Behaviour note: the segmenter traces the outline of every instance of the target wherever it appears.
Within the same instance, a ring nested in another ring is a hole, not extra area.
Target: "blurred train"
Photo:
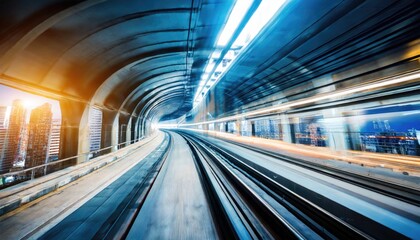
[[[339,116],[328,116],[327,110],[314,112],[309,112],[293,114],[282,114],[263,116],[244,119],[240,121],[235,121],[216,123],[209,123],[208,130],[234,133],[243,136],[251,136],[269,139],[275,139],[292,143],[323,147],[329,147],[335,150],[351,150],[416,156],[420,156],[420,103],[409,103],[407,104],[400,104],[357,109],[352,109],[348,111],[342,111]]]

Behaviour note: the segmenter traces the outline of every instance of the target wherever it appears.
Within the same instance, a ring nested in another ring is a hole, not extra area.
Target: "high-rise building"
[[[5,145],[8,121],[8,117],[7,115],[8,111],[8,107],[6,106],[0,106],[0,167],[3,160],[4,154]]]
[[[53,161],[58,160],[59,154],[60,139],[61,123],[61,119],[54,119],[52,120],[51,135],[49,151],[49,161]]]
[[[51,104],[46,103],[32,110],[30,117],[29,126],[29,132],[27,150],[26,158],[25,163],[25,168],[29,168],[44,164],[48,162],[48,157],[50,141],[51,134],[52,118]],[[40,169],[34,172],[37,174],[42,174],[44,170]]]
[[[5,144],[3,162],[2,160],[0,171],[2,173],[8,172],[13,166],[16,163],[23,160],[25,152],[24,145],[26,135],[26,110],[22,101],[20,100],[14,100],[11,110]]]
[[[8,118],[7,114],[8,110],[9,107],[5,106],[0,106],[0,127],[5,128],[7,127]]]
[[[102,118],[102,112],[101,110],[96,108],[92,108],[90,112],[89,119],[90,140],[90,151],[95,151],[100,149],[101,141]]]

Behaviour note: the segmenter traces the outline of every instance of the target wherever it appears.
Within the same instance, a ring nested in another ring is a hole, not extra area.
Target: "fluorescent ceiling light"
[[[205,73],[210,73],[213,69],[215,65],[215,62],[211,59],[210,59],[208,64],[207,65],[206,70],[205,68]]]
[[[209,73],[205,73],[201,76],[201,80],[202,80],[204,81],[208,79],[209,75]]]
[[[221,56],[221,52],[223,51],[219,50],[215,50],[212,55],[211,58],[216,60],[220,58]]]
[[[237,0],[233,9],[231,12],[226,24],[220,36],[219,37],[217,44],[219,46],[226,46],[233,34],[236,30],[239,24],[242,22],[243,18],[247,12],[247,11],[253,2],[252,0]]]
[[[235,41],[233,46],[244,46],[248,44],[263,28],[279,9],[287,0],[263,0],[244,28],[241,33]]]
[[[216,84],[230,66],[243,50],[247,44],[251,42],[280,9],[287,0],[263,0],[253,14],[233,44],[231,48],[227,51],[222,60],[216,68],[217,75],[212,71],[216,62],[220,59],[222,50],[228,43],[231,40],[232,36],[248,11],[254,0],[237,0],[231,12],[226,24],[219,37],[217,44],[219,48],[214,51],[211,56],[203,74],[201,77],[201,81],[205,83],[203,84],[210,87],[205,87],[204,95],[207,93],[209,88]],[[194,99],[196,103],[199,103],[204,97],[202,93],[204,87],[200,87],[197,92],[196,96]],[[207,81],[211,75],[211,81]],[[200,100],[196,99],[200,96]]]

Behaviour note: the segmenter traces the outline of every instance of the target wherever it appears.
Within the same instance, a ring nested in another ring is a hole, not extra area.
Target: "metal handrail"
[[[97,150],[91,151],[84,153],[79,154],[75,156],[69,157],[55,161],[50,162],[39,165],[29,168],[13,172],[6,173],[0,174],[0,179],[5,178],[12,176],[18,176],[27,172],[31,172],[31,180],[35,178],[35,170],[37,169],[44,168],[44,174],[42,175],[48,175],[45,173],[48,166],[50,166],[65,162],[71,160],[84,156],[89,156],[90,154],[94,154],[100,152],[116,147],[117,147],[119,150],[121,145],[124,145],[128,143],[131,144],[140,140],[144,138],[145,137],[139,137],[139,138],[114,145],[103,148]],[[77,165],[83,163],[88,161],[86,161],[76,164]],[[92,159],[97,157],[99,156],[94,156],[96,157],[90,158]],[[3,181],[3,185],[5,184]]]

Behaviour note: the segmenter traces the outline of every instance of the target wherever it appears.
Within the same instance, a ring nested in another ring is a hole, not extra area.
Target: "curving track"
[[[135,220],[127,237],[129,239],[215,239],[217,236],[216,224],[211,216],[211,207],[205,192],[200,183],[200,176],[195,166],[193,157],[187,143],[182,137],[177,134],[171,133],[172,137],[172,143],[165,162]]]
[[[81,234],[86,227],[85,232],[92,232],[91,238],[104,239],[290,239],[395,239],[414,238],[419,235],[420,209],[416,203],[395,198],[400,192],[395,192],[391,195],[378,191],[374,191],[371,186],[357,185],[344,179],[335,178],[331,169],[325,172],[288,161],[280,161],[278,156],[222,141],[205,137],[185,131],[168,131],[166,140],[155,154],[147,175],[139,175],[136,186],[127,200],[117,205],[111,205],[101,211],[114,213],[103,222],[87,225],[85,220],[77,229]],[[53,232],[66,232],[66,219]],[[71,238],[77,235],[69,235],[62,238]]]

